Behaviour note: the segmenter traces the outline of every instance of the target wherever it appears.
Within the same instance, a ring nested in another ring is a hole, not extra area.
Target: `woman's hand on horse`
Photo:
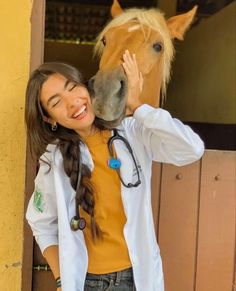
[[[136,60],[135,54],[130,55],[129,51],[127,50],[126,50],[123,56],[123,61],[122,65],[127,76],[128,82],[128,95],[126,107],[126,115],[132,115],[137,108],[142,105],[140,98],[142,90],[143,84],[143,80],[142,75],[138,68],[138,66]]]

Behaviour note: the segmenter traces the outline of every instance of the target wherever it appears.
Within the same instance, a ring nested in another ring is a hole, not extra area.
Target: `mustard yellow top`
[[[124,224],[126,223],[126,217],[124,211],[122,202],[120,181],[116,171],[108,167],[109,152],[107,144],[108,141],[111,136],[111,132],[107,130],[99,132],[91,136],[85,138],[84,140],[90,151],[95,166],[93,171],[91,180],[95,189],[95,218],[103,233],[103,239],[93,242],[90,227],[90,219],[88,214],[81,209],[81,217],[86,218],[87,225],[84,231],[85,239],[88,252],[88,273],[101,274],[118,271],[130,267],[131,265],[127,247],[123,233]]]

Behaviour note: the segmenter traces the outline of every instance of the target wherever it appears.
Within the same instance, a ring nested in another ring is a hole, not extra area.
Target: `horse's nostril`
[[[118,97],[123,97],[123,96],[125,93],[125,89],[126,85],[124,80],[120,80],[120,85]]]
[[[126,84],[124,80],[121,80],[120,83],[120,90],[123,94],[124,93],[126,86]]]

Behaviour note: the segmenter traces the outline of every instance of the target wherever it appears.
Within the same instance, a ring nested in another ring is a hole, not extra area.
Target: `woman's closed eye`
[[[77,87],[77,83],[71,82],[70,87],[69,85],[68,89],[70,92],[74,90],[72,89],[74,89]]]
[[[61,100],[62,99],[58,98],[54,100],[53,101],[51,105],[52,108],[54,108],[58,105],[59,105]]]

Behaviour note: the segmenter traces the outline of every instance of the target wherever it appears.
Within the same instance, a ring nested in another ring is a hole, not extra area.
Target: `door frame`
[[[32,283],[33,249],[33,239],[32,232],[25,218],[26,209],[30,198],[33,192],[34,186],[34,181],[36,174],[36,160],[33,160],[30,154],[28,142],[27,141],[26,154],[25,182],[24,205],[24,211],[23,234],[23,249],[22,270],[21,291],[32,291]],[[31,22],[31,28],[30,51],[30,62],[29,67],[30,73],[42,63],[44,58],[44,40],[45,18],[45,14],[46,0],[34,0],[32,6],[30,22]]]

